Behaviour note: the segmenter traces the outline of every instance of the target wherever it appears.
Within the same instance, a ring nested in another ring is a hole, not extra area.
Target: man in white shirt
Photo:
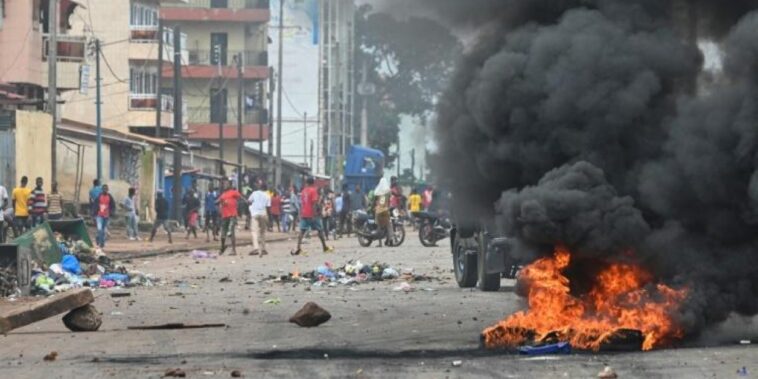
[[[269,216],[268,215],[271,202],[267,192],[267,188],[265,183],[261,183],[255,191],[250,196],[248,200],[250,213],[252,218],[251,227],[253,250],[249,255],[260,255],[261,257],[268,254],[266,247],[266,233]]]

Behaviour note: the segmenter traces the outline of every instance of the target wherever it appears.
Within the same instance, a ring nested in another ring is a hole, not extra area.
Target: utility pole
[[[172,210],[174,220],[178,220],[181,213],[181,206],[182,188],[181,184],[182,166],[182,156],[181,147],[183,122],[182,117],[181,59],[181,28],[177,25],[174,29],[174,89],[175,104],[174,109],[174,137],[178,143],[174,146],[173,169],[173,203]]]
[[[264,82],[259,80],[258,85],[258,103],[254,104],[259,110],[259,117],[258,121],[259,127],[259,149],[260,153],[259,164],[259,175],[262,175],[264,171],[264,162],[263,137],[262,132],[264,121],[264,119],[267,124],[269,116],[268,112],[264,112]],[[265,120],[263,117],[264,113],[266,116]]]
[[[273,67],[269,67],[269,89],[268,93],[269,107],[268,133],[267,162],[268,181],[272,182],[274,179],[273,173],[274,169],[274,154],[273,139],[274,119],[273,115],[274,109],[274,102],[275,80],[274,76],[275,72]]]
[[[279,20],[278,57],[278,72],[277,95],[278,99],[276,144],[276,164],[274,186],[277,187],[281,184],[282,171],[282,159],[281,155],[282,143],[282,116],[283,68],[283,48],[284,12],[285,0],[280,0]]]
[[[361,116],[361,132],[360,137],[361,145],[365,147],[368,146],[368,113],[367,109],[368,105],[368,95],[365,93],[361,93],[363,98]],[[362,86],[366,84],[368,79],[367,76],[367,64],[365,58],[363,63],[362,82]]]
[[[410,153],[411,155],[411,172],[412,176],[415,176],[415,165],[416,159],[415,148],[413,148]]]
[[[57,182],[57,26],[58,0],[49,0],[48,15],[48,31],[49,33],[48,46],[48,111],[52,118],[51,166],[51,182]]]
[[[96,59],[96,153],[97,175],[97,179],[102,182],[103,175],[102,174],[102,128],[101,113],[102,104],[101,93],[102,81],[100,65],[101,55],[101,47],[99,39],[95,39]]]
[[[161,134],[162,116],[162,94],[161,92],[163,67],[164,51],[164,46],[163,23],[159,18],[158,23],[159,25],[158,30],[159,42],[158,63],[159,67],[157,79],[157,84],[156,116],[155,137],[159,139]]]
[[[307,112],[304,112],[303,125],[303,153],[304,165],[306,166],[308,165],[307,158],[308,160],[307,147],[307,133],[308,123],[307,116],[308,116]]]
[[[314,170],[314,146],[313,139],[311,139],[310,144],[310,167],[312,175],[317,173]]]
[[[219,175],[224,177],[224,127],[222,111],[224,115],[226,111],[223,106],[222,101],[223,100],[222,93],[223,89],[219,88],[215,94],[217,100],[216,103],[216,108],[217,112],[219,133],[218,132],[219,141],[218,139],[219,149]]]
[[[399,179],[401,172],[400,164],[401,162],[401,155],[400,138],[398,138],[397,147],[397,163],[396,161],[397,169],[397,178]]]
[[[243,55],[240,51],[236,57],[238,87],[237,100],[237,133],[238,137],[237,142],[237,157],[238,171],[237,176],[238,191],[241,191],[244,173],[243,170],[243,149],[244,143],[242,121],[243,123]]]

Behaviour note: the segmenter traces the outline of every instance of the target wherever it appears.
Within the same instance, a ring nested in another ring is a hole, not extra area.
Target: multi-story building
[[[328,175],[336,175],[341,167],[340,163],[356,136],[354,125],[355,91],[356,87],[354,59],[355,55],[355,5],[354,0],[321,0],[320,5],[320,60],[319,95],[322,150],[320,156],[324,158],[318,166]]]
[[[42,177],[49,185],[52,175],[52,118],[45,113],[48,94],[48,42],[49,14],[48,2],[39,0],[11,1],[0,1],[0,184],[12,188],[21,176]],[[57,91],[52,96],[63,95],[79,87],[79,71],[85,59],[86,38],[69,27],[73,12],[79,9],[79,1],[69,0],[60,0],[57,9],[58,40],[57,47]]]
[[[195,145],[212,145],[216,148],[222,134],[225,160],[235,162],[237,155],[237,142],[240,138],[245,142],[257,142],[268,138],[267,86],[270,73],[268,58],[268,24],[270,20],[269,0],[189,0],[185,3],[161,7],[160,16],[162,24],[167,27],[179,26],[182,33],[187,34],[186,45],[188,50],[187,65],[183,68],[181,84],[183,101],[186,105],[187,137]],[[173,66],[165,65],[163,71],[162,89],[167,93],[172,93]],[[242,99],[242,135],[238,136],[238,102],[240,91]],[[238,68],[238,57],[241,57],[241,92]]]

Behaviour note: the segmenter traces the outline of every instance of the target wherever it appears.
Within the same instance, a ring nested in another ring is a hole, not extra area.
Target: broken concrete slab
[[[76,332],[86,332],[97,331],[102,324],[102,314],[92,305],[90,304],[83,307],[70,311],[63,319],[64,325],[70,330]]]
[[[294,315],[288,320],[302,327],[316,327],[330,320],[331,314],[327,311],[315,303],[311,302],[308,302]]]
[[[94,302],[94,297],[92,291],[86,288],[82,288],[62,293],[38,300],[20,304],[0,307],[0,333],[5,334],[12,330],[64,313],[83,307]]]

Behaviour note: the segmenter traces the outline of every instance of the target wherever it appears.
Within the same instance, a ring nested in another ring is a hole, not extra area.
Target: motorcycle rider
[[[386,178],[382,178],[373,192],[374,198],[373,206],[375,214],[375,218],[380,234],[386,236],[386,240],[385,244],[388,246],[392,246],[394,239],[394,231],[391,224],[390,205],[390,199],[392,192],[390,185]],[[379,247],[382,247],[382,243],[380,238],[379,243]]]

